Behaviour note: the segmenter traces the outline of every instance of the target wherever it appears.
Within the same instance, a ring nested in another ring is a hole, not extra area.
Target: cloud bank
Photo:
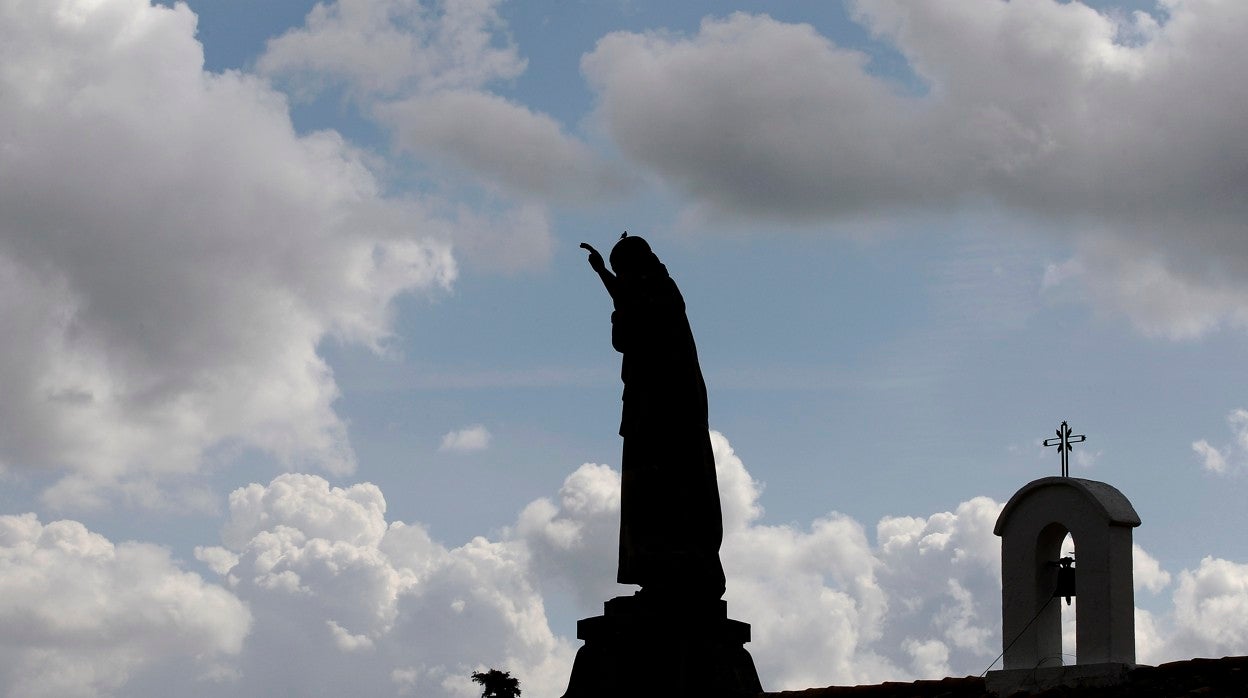
[[[867,54],[835,45],[812,27],[744,13],[704,20],[696,34],[615,32],[604,37],[582,61],[582,70],[599,97],[596,117],[622,154],[681,193],[694,209],[722,219],[742,216],[805,223],[937,213],[988,207],[1023,216],[1078,248],[1063,277],[1099,303],[1123,312],[1146,333],[1185,339],[1224,325],[1248,326],[1248,237],[1245,232],[1248,148],[1238,133],[1248,114],[1248,88],[1236,76],[1248,68],[1248,48],[1235,38],[1248,30],[1248,6],[1221,0],[1166,0],[1154,14],[1099,12],[1079,2],[973,0],[952,6],[885,0],[849,3],[853,15],[875,38],[901,54],[911,75],[880,75]]]
[[[455,228],[416,200],[387,198],[361,156],[334,132],[294,133],[284,98],[255,77],[237,73],[205,74],[201,46],[194,40],[195,18],[186,6],[153,6],[145,1],[0,3],[4,67],[0,71],[0,126],[6,137],[0,168],[0,318],[8,338],[0,372],[8,396],[0,410],[0,468],[67,474],[44,498],[55,507],[102,506],[111,492],[139,504],[160,505],[151,483],[198,472],[212,450],[255,448],[287,467],[347,473],[355,466],[344,425],[332,407],[339,390],[316,345],[327,338],[379,347],[390,331],[395,296],[446,288],[457,276],[450,244]]]
[[[577,643],[570,627],[550,627],[545,600],[570,597],[583,615],[598,615],[604,600],[633,590],[613,584],[618,531],[619,473],[607,465],[585,464],[569,475],[557,495],[532,501],[496,540],[478,537],[456,548],[440,544],[418,523],[387,521],[385,496],[371,483],[334,487],[318,475],[286,474],[238,489],[230,497],[220,544],[196,548],[195,556],[219,577],[220,585],[207,583],[157,547],[136,543],[114,544],[70,520],[42,525],[31,515],[0,518],[0,622],[19,631],[0,665],[0,689],[25,695],[136,695],[255,696],[284,692],[444,697],[476,695],[468,674],[490,666],[512,671],[534,695],[557,695],[564,689]],[[927,517],[886,516],[871,528],[834,511],[808,524],[764,524],[760,488],[722,435],[712,432],[724,512],[729,614],[753,624],[752,654],[768,690],[979,674],[1000,650],[999,542],[991,530],[1002,504],[981,496]],[[1209,556],[1196,569],[1170,574],[1137,545],[1135,549],[1137,595],[1170,594],[1171,606],[1157,614],[1137,609],[1138,657],[1143,663],[1244,653],[1248,647],[1248,565]]]
[[[191,666],[188,675],[219,676],[219,663],[239,655],[253,619],[245,604],[225,590],[181,569],[165,549],[145,543],[114,543],[71,520],[42,524],[32,513],[20,516],[0,516],[0,624],[5,630],[0,639],[0,691],[6,695],[56,698],[107,695],[123,686],[134,672],[178,658]]]
[[[297,694],[321,693],[379,695],[472,696],[470,672],[488,667],[516,667],[527,694],[559,695],[574,651],[569,640],[555,635],[547,624],[543,600],[534,587],[526,549],[516,541],[477,538],[453,549],[434,542],[421,524],[385,521],[386,504],[380,489],[368,483],[333,489],[319,476],[286,474],[265,485],[253,484],[232,493],[222,546],[198,548],[197,557],[211,563],[233,592],[250,604],[256,615],[256,629],[241,659],[234,695],[260,695],[271,686]]]
[[[256,67],[260,73],[289,84],[296,95],[314,94],[331,87],[341,87],[362,104],[364,112],[392,131],[396,150],[467,173],[496,190],[531,201],[574,203],[611,197],[625,189],[628,179],[612,171],[583,141],[568,133],[554,118],[492,93],[489,86],[515,79],[527,66],[498,12],[499,0],[451,0],[435,3],[412,0],[338,0],[318,5],[306,16],[304,25],[270,40]]]

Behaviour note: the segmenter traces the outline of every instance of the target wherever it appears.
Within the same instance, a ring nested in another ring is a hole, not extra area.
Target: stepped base
[[[604,603],[604,615],[580,620],[577,625],[577,637],[585,642],[576,656],[565,698],[605,698],[685,696],[704,696],[708,698],[735,698],[758,695],[762,690],[753,660],[743,645],[750,641],[750,625],[727,618],[726,603],[718,599],[707,602],[675,602],[653,599],[640,592],[630,597],[617,597]]]

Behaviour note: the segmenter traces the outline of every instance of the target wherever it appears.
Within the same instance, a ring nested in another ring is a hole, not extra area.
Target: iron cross
[[[1046,439],[1043,443],[1044,447],[1057,446],[1061,457],[1062,477],[1069,477],[1068,454],[1072,449],[1072,444],[1082,442],[1086,440],[1086,435],[1071,435],[1071,429],[1064,420],[1056,431],[1057,438]]]

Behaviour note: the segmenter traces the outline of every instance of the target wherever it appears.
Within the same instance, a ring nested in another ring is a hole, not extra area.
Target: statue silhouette
[[[713,454],[709,438],[707,395],[683,298],[677,286],[644,239],[625,233],[610,252],[610,272],[599,252],[585,242],[579,246],[589,251],[589,265],[598,273],[613,301],[612,344],[622,355],[623,405],[620,434],[623,438],[621,516],[618,583],[641,585],[643,595],[669,599],[719,599],[725,591],[725,577],[718,553],[722,538],[722,519]]]
[[[623,437],[621,517],[617,581],[642,586],[639,592],[606,600],[603,615],[578,620],[576,637],[586,643],[578,650],[564,698],[631,698],[635,696],[715,696],[723,698],[750,698],[763,692],[756,668],[744,645],[750,641],[750,624],[728,618],[724,572],[718,555],[723,533],[714,459],[708,431],[707,394],[681,292],[644,239],[624,234],[610,253],[611,272],[601,254],[584,242],[590,266],[598,273],[613,301],[612,344],[622,354],[623,408],[619,433]]]

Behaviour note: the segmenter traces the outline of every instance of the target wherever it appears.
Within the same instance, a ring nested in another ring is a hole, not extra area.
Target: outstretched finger
[[[597,253],[596,249],[587,243],[582,242],[584,243],[580,243],[579,247],[587,250],[592,253]]]

